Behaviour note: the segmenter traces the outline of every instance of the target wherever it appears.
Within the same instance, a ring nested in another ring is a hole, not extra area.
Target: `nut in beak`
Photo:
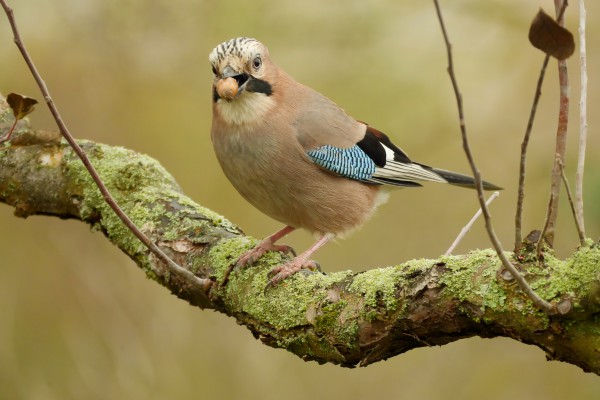
[[[232,77],[226,77],[228,78],[221,79],[217,82],[216,87],[217,92],[220,98],[230,101],[234,99],[238,93],[238,82]]]

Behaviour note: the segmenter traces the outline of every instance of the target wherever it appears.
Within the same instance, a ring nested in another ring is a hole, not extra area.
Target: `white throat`
[[[240,96],[232,101],[228,101],[221,99],[217,100],[216,107],[224,121],[230,124],[239,125],[255,122],[262,120],[267,112],[275,105],[274,98],[263,93],[243,92]]]

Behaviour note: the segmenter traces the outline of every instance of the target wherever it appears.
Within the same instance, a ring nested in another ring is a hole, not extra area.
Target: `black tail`
[[[475,183],[474,178],[469,176],[445,170],[434,168],[430,169],[439,175],[444,179],[450,184],[463,187],[470,188],[475,188]],[[493,184],[489,182],[483,181],[482,184],[484,190],[502,190],[502,188]]]

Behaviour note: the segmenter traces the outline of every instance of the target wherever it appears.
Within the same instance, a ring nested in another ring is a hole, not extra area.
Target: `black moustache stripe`
[[[245,90],[256,93],[262,93],[268,96],[272,95],[273,92],[272,87],[268,82],[263,80],[252,77],[250,77],[246,85]]]

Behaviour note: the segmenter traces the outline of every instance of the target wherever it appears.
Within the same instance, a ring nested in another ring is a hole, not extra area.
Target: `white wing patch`
[[[418,164],[394,161],[394,152],[382,143],[386,153],[386,165],[383,167],[377,167],[372,177],[373,178],[383,178],[387,180],[410,181],[416,182],[421,181],[430,181],[447,183],[447,180],[446,180],[436,173]]]
[[[373,175],[374,178],[378,177],[395,180],[416,181],[433,181],[446,183],[446,180],[434,172],[426,169],[417,164],[409,164],[392,161],[388,161],[385,167],[382,168],[378,167]]]

